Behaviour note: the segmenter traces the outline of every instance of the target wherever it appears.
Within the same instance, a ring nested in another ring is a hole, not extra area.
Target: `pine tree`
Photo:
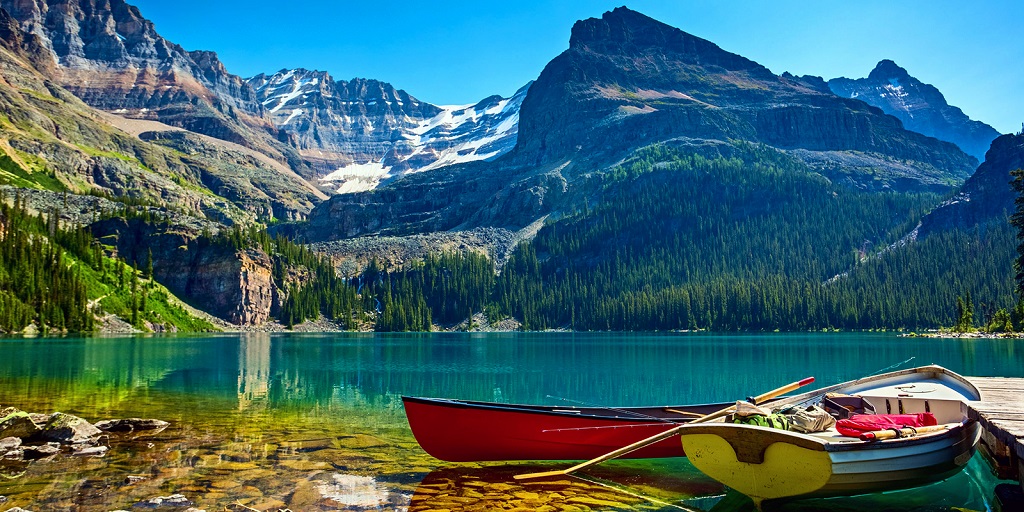
[[[1014,200],[1014,211],[1010,219],[1010,224],[1017,229],[1017,257],[1014,263],[1016,290],[1019,300],[1024,301],[1024,170],[1018,169],[1010,173],[1012,178],[1010,185],[1017,194]]]

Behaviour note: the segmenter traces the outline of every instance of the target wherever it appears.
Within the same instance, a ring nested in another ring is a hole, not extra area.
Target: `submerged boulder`
[[[27,446],[23,447],[23,455],[25,460],[47,460],[57,455],[60,451],[60,445],[57,443],[49,443],[39,446]]]
[[[153,498],[136,503],[132,508],[146,510],[158,510],[179,509],[187,507],[192,507],[193,502],[181,494],[175,494],[168,496],[162,496]]]
[[[44,439],[64,443],[77,443],[88,442],[103,432],[87,421],[83,419],[73,415],[58,412],[53,414],[42,430],[39,435]]]
[[[127,418],[129,419],[115,419],[99,421],[94,425],[100,430],[107,432],[128,432],[142,430],[160,430],[166,428],[169,424],[168,422],[156,419]]]
[[[23,451],[21,447],[21,439],[17,437],[8,437],[0,439],[0,461],[19,461],[23,459]]]

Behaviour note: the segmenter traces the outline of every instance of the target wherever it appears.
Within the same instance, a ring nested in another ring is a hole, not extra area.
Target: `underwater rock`
[[[17,461],[19,462],[24,460],[24,450],[20,447],[4,451],[0,451],[0,461]]]
[[[65,443],[79,443],[88,442],[103,432],[84,419],[72,415],[58,412],[53,414],[40,433],[40,436],[44,439]]]
[[[156,497],[136,503],[132,508],[144,510],[169,510],[189,508],[191,509],[193,503],[182,494],[172,494],[174,495]]]
[[[156,430],[166,428],[169,424],[168,422],[156,419],[127,418],[129,419],[113,419],[100,421],[94,424],[100,430],[110,432],[128,432],[140,430]]]
[[[346,509],[361,508],[376,509],[387,503],[389,495],[387,489],[380,486],[374,478],[363,476],[338,473],[333,475],[331,481],[320,483],[317,487],[325,504],[334,507]]]
[[[19,437],[6,437],[1,439],[0,440],[0,452],[11,450],[19,447],[23,443]]]
[[[57,443],[48,443],[44,445],[34,446],[23,446],[24,458],[26,460],[39,460],[52,458],[60,452],[60,445]]]
[[[73,451],[71,455],[75,456],[84,457],[101,457],[105,455],[108,449],[108,446],[89,446],[85,447],[81,447]]]
[[[387,443],[373,436],[362,434],[353,434],[355,435],[346,436],[339,440],[339,445],[344,448],[349,448],[362,449],[386,446]]]

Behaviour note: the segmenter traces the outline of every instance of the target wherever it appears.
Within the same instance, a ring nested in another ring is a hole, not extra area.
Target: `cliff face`
[[[942,140],[954,143],[965,152],[982,161],[991,143],[999,134],[994,128],[982,122],[971,120],[960,108],[949,105],[940,91],[932,85],[924,83],[910,75],[907,71],[890,60],[883,60],[872,70],[868,77],[859,79],[837,78],[828,81],[828,87],[839,96],[861,100],[882,109],[885,113],[897,117],[907,129]]]
[[[278,293],[272,277],[272,261],[268,255],[258,250],[237,250],[230,246],[206,243],[190,230],[166,226],[159,227],[134,220],[111,219],[92,224],[91,228],[96,237],[117,248],[118,254],[128,261],[143,262],[148,258],[148,251],[152,251],[155,279],[175,294],[200,309],[237,325],[259,325],[269,320]]]
[[[172,104],[181,110],[196,100],[215,111],[224,114],[248,114],[257,118],[264,117],[264,112],[253,91],[242,79],[227,72],[213,52],[189,52],[159,36],[150,21],[142,17],[137,8],[119,0],[3,0],[0,5],[16,19],[25,32],[38,36],[59,66],[62,84],[92,106],[106,110],[124,110],[126,114],[169,120],[174,117]]]
[[[655,143],[676,140],[715,144],[738,140],[768,145],[792,155],[832,181],[866,191],[948,191],[967,178],[977,162],[952,145],[903,129],[899,121],[860,101],[841,98],[831,93],[820,79],[775,75],[762,65],[623,7],[596,18],[575,23],[568,49],[550,62],[529,90],[521,106],[517,145],[511,152],[494,161],[452,167],[429,175],[410,175],[373,192],[332,198],[312,211],[306,237],[319,240],[376,233],[399,234],[486,226],[520,228],[547,214],[580,208],[592,191],[594,173],[619,163],[639,148]]]
[[[160,121],[157,131],[179,128],[239,145],[267,156],[270,167],[285,167],[284,186],[257,186],[254,196],[264,195],[273,198],[303,189],[305,196],[298,201],[282,198],[276,207],[286,219],[303,218],[315,202],[327,197],[294,173],[310,173],[297,151],[287,143],[288,136],[275,128],[252,87],[239,77],[229,73],[213,51],[188,51],[160,36],[150,21],[142,17],[138,9],[120,0],[0,0],[0,7],[9,12],[24,40],[31,38],[39,49],[35,67],[49,79],[93,107],[130,120]]]
[[[1011,171],[1024,168],[1024,135],[1007,134],[999,137],[993,141],[984,161],[962,187],[959,193],[924,217],[918,232],[921,237],[956,228],[970,228],[990,222],[1005,222],[1013,212],[1016,194],[1010,186]]]

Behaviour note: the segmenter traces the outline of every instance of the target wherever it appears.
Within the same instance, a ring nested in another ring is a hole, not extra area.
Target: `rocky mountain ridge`
[[[1002,135],[993,141],[984,161],[960,189],[958,193],[924,217],[917,231],[917,236],[926,237],[935,233],[957,228],[968,229],[991,222],[1005,222],[1014,211],[1016,194],[1011,187],[1011,171],[1024,168],[1024,133]]]
[[[837,97],[819,80],[776,75],[757,63],[629,9],[618,8],[599,17],[575,23],[567,50],[547,64],[521,105],[517,147],[500,159],[452,166],[430,173],[409,175],[377,191],[337,196],[315,208],[303,233],[309,240],[326,240],[373,234],[406,234],[483,227],[520,228],[557,211],[579,209],[599,181],[591,179],[646,145],[669,141],[707,148],[739,139],[788,153],[832,181],[867,191],[948,191],[963,181],[977,163],[954,145],[905,130],[898,120],[860,101]]]
[[[253,89],[242,79],[229,73],[213,51],[188,51],[160,36],[151,22],[143,17],[137,8],[119,0],[1,0],[0,7],[6,11],[19,38],[32,41],[32,65],[50,81],[75,95],[90,106],[123,118],[156,121],[175,128],[209,136],[254,150],[291,169],[302,172],[307,170],[296,150],[287,141],[287,136],[274,127]],[[327,196],[299,178],[285,175],[243,186],[253,197],[267,198],[276,203],[272,213],[280,219],[291,220],[304,217],[314,204]],[[195,149],[173,137],[164,139],[163,144],[185,154],[195,154]],[[272,210],[268,208],[260,215],[269,215]]]
[[[427,171],[451,164],[495,158],[515,147],[518,125],[518,109],[530,85],[522,87],[510,98],[491,96],[473,105],[437,106],[419,100],[387,83],[357,78],[347,81],[337,81],[326,72],[292,69],[248,79],[277,128],[291,135],[304,159],[317,171],[315,178],[320,185],[341,194],[373,189],[382,182],[409,173]]]
[[[992,141],[1000,135],[998,131],[984,123],[970,119],[960,108],[948,104],[942,93],[932,85],[921,82],[891,60],[881,60],[866,78],[852,79],[842,77],[829,80],[826,85],[836,94],[843,97],[862,100],[901,120],[906,129],[956,144],[965,152],[982,161]]]
[[[119,0],[80,0],[71,2],[58,0],[3,0],[0,4],[19,24],[22,30],[39,38],[43,47],[51,54],[56,67],[56,78],[69,90],[92,106],[132,117],[155,119],[198,132],[241,143],[252,133],[244,133],[237,124],[248,124],[250,128],[272,129],[254,92],[242,79],[227,72],[215,53],[204,51],[189,52],[159,35],[151,22],[143,17],[137,8]]]

